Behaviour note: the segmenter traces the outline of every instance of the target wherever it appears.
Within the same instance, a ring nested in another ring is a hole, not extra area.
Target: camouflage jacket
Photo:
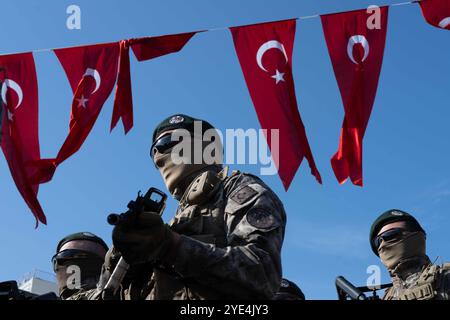
[[[283,205],[277,196],[257,176],[235,172],[229,177],[225,175],[217,184],[217,188],[208,194],[202,202],[195,204],[191,201],[182,199],[175,216],[169,224],[181,237],[172,266],[162,265],[156,267],[150,281],[144,286],[133,292],[132,284],[127,298],[136,299],[136,293],[150,300],[189,299],[270,299],[279,288],[282,274],[281,259],[281,250],[285,231],[286,217]],[[191,185],[184,195],[197,190]]]
[[[450,300],[450,263],[443,264],[442,266],[430,263],[420,271],[409,276],[404,280],[397,277],[392,278],[393,287],[387,289],[383,298],[383,300]]]
[[[80,290],[72,295],[66,299],[63,300],[73,300],[77,301],[84,300],[100,300],[99,295],[96,289],[94,288],[95,289],[84,290]]]

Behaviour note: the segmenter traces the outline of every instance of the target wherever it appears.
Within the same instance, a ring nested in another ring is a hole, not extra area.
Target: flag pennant
[[[296,20],[287,20],[282,21],[230,28],[238,58],[260,123],[266,134],[266,138],[280,177],[287,191],[303,159],[307,159],[312,173],[320,184],[321,177],[316,167],[299,111],[296,98],[292,68],[292,57],[296,26]],[[271,136],[273,130],[278,130],[279,136],[278,141],[272,141]]]
[[[74,94],[71,109],[69,128],[69,133],[56,158],[52,159],[43,159],[35,163],[39,173],[33,178],[33,182],[41,184],[51,180],[58,165],[59,165],[79,150],[92,129],[105,102],[113,90],[117,75],[119,54],[119,43],[109,43],[96,45],[54,50],[56,55],[63,67],[65,71]]]
[[[189,41],[197,32],[188,32],[190,33],[185,33],[153,37],[147,37],[129,40],[131,47],[138,61],[144,61],[156,58],[165,55],[172,53],[179,52]]]
[[[117,83],[116,88],[114,103],[113,113],[110,130],[111,132],[115,127],[121,118],[126,135],[130,131],[133,126],[133,109],[132,90],[131,79],[130,62],[129,51],[130,45],[128,40],[122,40],[120,43],[119,66]]]
[[[438,28],[450,30],[450,0],[429,0],[425,1],[420,1],[419,4],[421,8],[422,13],[427,22],[432,25]]]
[[[28,163],[40,160],[40,151],[38,131],[38,87],[34,59],[31,53],[0,56],[0,101],[1,147],[6,159],[14,181],[20,193],[35,217],[37,227],[39,222],[46,224],[46,217],[37,198],[38,192],[38,185],[31,182],[31,177],[36,173],[35,168],[29,166]]]
[[[342,184],[350,177],[352,183],[359,186],[363,186],[362,159],[363,139],[370,117],[375,98],[384,54],[388,17],[388,7],[380,7],[380,13],[379,26],[368,28],[368,19],[372,15],[365,10],[361,10],[321,16],[323,29],[328,49],[344,106],[345,116],[342,128],[338,152],[332,157],[331,164],[338,181]]]
[[[143,61],[153,59],[161,56],[180,51],[186,44],[197,32],[191,32],[180,34],[170,35],[155,37],[147,37],[120,41],[120,52],[118,78],[117,82],[112,120],[110,130],[112,131],[116,126],[121,118],[126,135],[133,126],[133,108],[130,64],[129,49],[131,47],[138,61]]]

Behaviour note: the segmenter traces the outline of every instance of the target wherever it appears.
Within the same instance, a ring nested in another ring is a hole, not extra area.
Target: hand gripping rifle
[[[114,226],[137,223],[139,215],[144,214],[147,212],[157,213],[162,216],[164,210],[166,205],[167,195],[161,191],[155,188],[150,188],[144,197],[140,191],[135,201],[131,201],[127,206],[129,210],[125,213],[119,214],[110,214],[107,219],[108,223]],[[105,298],[115,296],[130,266],[121,256],[118,262],[108,281],[103,289],[103,295]]]
[[[380,298],[377,294],[377,290],[385,289],[392,286],[392,284],[386,284],[378,286],[370,287],[366,286],[360,287],[356,287],[342,276],[337,277],[335,282],[337,290],[338,298],[340,300],[380,300]],[[368,297],[365,294],[365,292],[372,292],[372,295]]]

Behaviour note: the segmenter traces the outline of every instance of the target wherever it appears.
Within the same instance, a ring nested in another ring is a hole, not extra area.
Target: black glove
[[[112,236],[114,247],[120,252],[127,263],[131,265],[153,261],[160,259],[165,256],[174,243],[174,233],[163,221],[160,215],[148,212],[144,212],[131,221],[133,222],[120,225],[114,227]]]

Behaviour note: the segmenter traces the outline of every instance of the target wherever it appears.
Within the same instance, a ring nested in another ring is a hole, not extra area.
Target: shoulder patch
[[[256,191],[252,188],[248,186],[246,186],[242,188],[237,192],[231,196],[231,199],[240,205],[244,203],[249,199],[256,195],[258,192]]]
[[[267,229],[272,228],[275,224],[276,226],[277,221],[273,214],[267,210],[262,208],[251,208],[247,213],[247,220],[249,224],[258,229]]]

